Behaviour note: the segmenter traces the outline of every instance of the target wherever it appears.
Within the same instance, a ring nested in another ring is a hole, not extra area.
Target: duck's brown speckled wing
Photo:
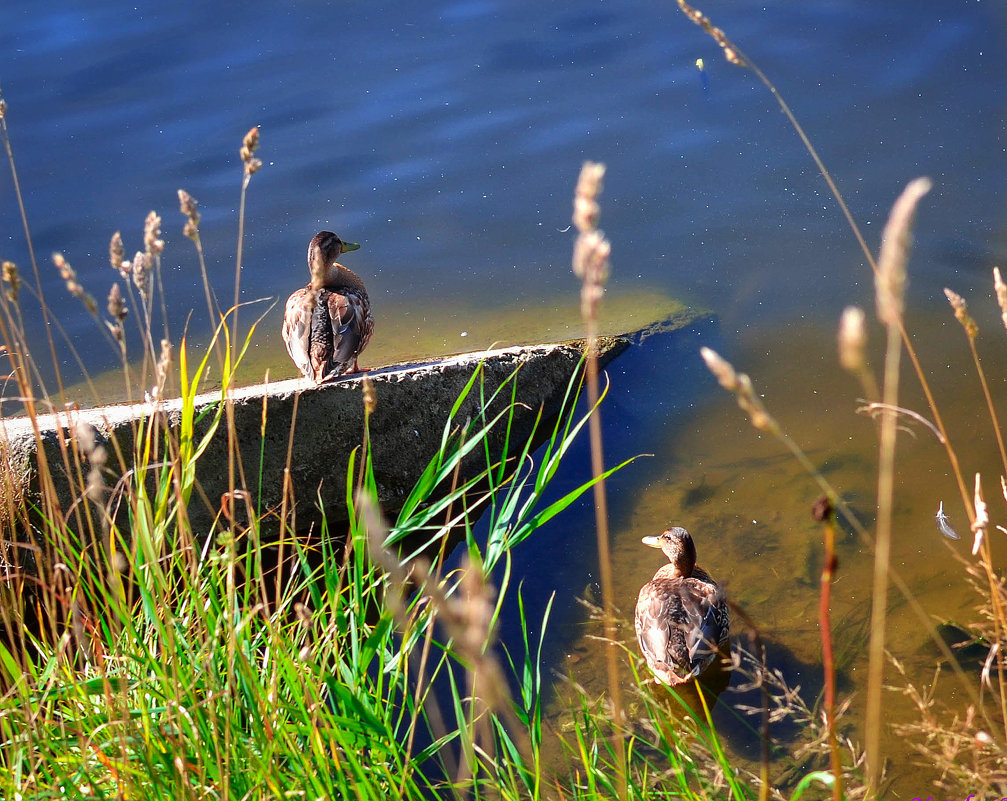
[[[338,376],[356,369],[356,360],[361,351],[365,348],[373,330],[373,319],[369,311],[369,302],[365,292],[347,289],[338,292],[334,291],[321,290],[320,302],[325,304],[331,329],[331,349],[327,363],[323,368],[326,378]],[[315,352],[311,361],[315,362]]]
[[[641,588],[636,609],[635,623],[639,644],[649,667],[663,683],[678,684],[698,676],[712,661],[719,645],[728,639],[729,631],[726,602],[720,589],[714,584],[692,577],[663,578],[659,576]]]
[[[292,360],[305,377],[311,377],[313,373],[309,357],[310,327],[314,301],[310,288],[306,287],[293,293],[287,300],[282,329],[282,337]]]

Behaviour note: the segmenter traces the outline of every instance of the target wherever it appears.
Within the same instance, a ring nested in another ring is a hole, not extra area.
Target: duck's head
[[[338,271],[341,266],[336,261],[341,254],[359,249],[359,244],[343,242],[335,233],[327,231],[321,231],[313,237],[308,246],[307,261],[313,280],[323,284],[333,270]]]
[[[647,536],[642,539],[643,544],[652,547],[661,549],[675,568],[677,573],[686,576],[690,576],[696,563],[696,550],[692,537],[686,529],[680,526],[675,526],[666,530],[658,536]]]

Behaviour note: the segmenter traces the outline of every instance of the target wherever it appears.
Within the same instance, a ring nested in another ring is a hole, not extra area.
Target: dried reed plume
[[[125,349],[125,337],[123,323],[128,315],[128,309],[125,305],[118,283],[114,283],[111,288],[107,300],[107,311],[113,321],[106,323],[115,340]]]
[[[377,403],[376,394],[373,380],[369,376],[365,375],[362,380],[362,396],[364,407],[365,415],[369,416],[373,414],[376,409]]]
[[[845,309],[841,317],[838,338],[839,357],[840,365],[859,379],[868,400],[875,400],[878,396],[878,387],[874,376],[869,367],[866,352],[867,345],[866,316],[860,307],[850,306]]]
[[[144,245],[148,261],[152,263],[157,282],[157,286],[163,327],[163,337],[169,339],[169,333],[166,295],[164,287],[161,266],[161,254],[164,248],[164,242],[161,238],[161,217],[154,211],[150,211],[145,220],[144,231]]]
[[[6,284],[5,293],[7,299],[13,303],[17,303],[21,282],[18,270],[15,264],[9,261],[2,262],[2,280]]]
[[[971,529],[974,535],[974,541],[972,549],[972,554],[977,555],[984,540],[989,522],[988,510],[983,496],[980,473],[976,473],[975,478],[974,500],[975,510],[975,519],[971,526]]]
[[[120,273],[123,279],[128,281],[131,276],[129,263],[124,261],[125,253],[121,233],[117,230],[112,236],[110,241],[109,252],[110,263],[113,269]]]
[[[131,275],[133,284],[139,292],[142,300],[146,303],[149,299],[151,290],[150,275],[152,268],[152,263],[145,252],[141,251],[137,251],[131,262],[124,262],[124,264],[131,265]]]
[[[240,151],[240,155],[244,165],[244,169],[246,176],[253,175],[262,165],[262,161],[253,156],[259,145],[259,129],[257,126],[250,129],[244,137]]]
[[[150,394],[153,400],[161,400],[168,375],[169,368],[171,364],[171,345],[169,339],[162,339],[160,345],[160,355],[157,362],[155,370],[155,383]]]
[[[911,232],[913,220],[918,203],[932,188],[932,182],[927,178],[919,178],[909,183],[893,206],[882,236],[882,241],[877,263],[878,268],[875,280],[877,311],[880,321],[887,325],[898,325],[903,317],[907,266],[912,240]]]
[[[1000,269],[994,266],[993,271],[995,292],[999,306],[1001,310],[1001,317],[1006,329],[1007,327],[1007,286],[1002,279]]]
[[[162,252],[164,248],[164,243],[160,236],[161,218],[152,210],[145,219],[144,236],[144,242],[146,253],[150,256],[159,256]]]
[[[713,25],[707,16],[697,9],[691,6],[682,0],[678,0],[679,7],[688,18],[703,29],[707,34],[711,36],[722,49],[726,60],[735,65],[741,67],[749,66],[740,54],[737,48],[727,37],[723,30]]]
[[[107,462],[107,452],[104,446],[98,444],[95,430],[92,425],[78,418],[75,422],[74,429],[74,439],[89,464],[85,487],[85,493],[88,499],[97,506],[101,506],[104,498],[105,486],[102,472]]]
[[[600,195],[605,168],[602,164],[586,162],[583,166],[575,192],[573,222],[580,233],[574,245],[573,270],[576,276],[582,280],[581,303],[582,318],[586,321],[596,321],[609,270],[608,260],[611,250],[610,244],[597,228],[601,210],[596,198]]]
[[[968,312],[965,300],[959,295],[949,288],[944,288],[944,293],[953,309],[956,318],[960,323],[965,331],[967,336],[970,340],[975,339],[978,335],[978,327],[975,321]]]
[[[97,304],[92,296],[84,290],[77,280],[77,276],[76,272],[61,253],[54,253],[52,256],[52,261],[59,271],[61,276],[65,282],[67,290],[81,301],[89,313],[93,315],[97,315],[98,308]]]
[[[197,208],[198,202],[188,192],[183,189],[178,189],[178,195],[180,207],[180,212],[188,219],[183,229],[183,235],[194,241],[199,240],[199,223],[201,218]]]
[[[209,283],[208,276],[199,228],[201,216],[197,208],[199,202],[183,189],[178,189],[179,210],[186,217],[186,222],[183,228],[183,235],[193,242],[197,252],[208,313],[208,318],[211,329],[215,327],[220,317],[220,313],[216,297]],[[223,358],[219,340],[214,345],[223,371]]]

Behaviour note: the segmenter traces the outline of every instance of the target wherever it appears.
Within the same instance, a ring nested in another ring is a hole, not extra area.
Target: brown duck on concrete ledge
[[[359,244],[344,242],[333,232],[321,231],[309,243],[307,259],[312,279],[307,286],[293,293],[287,300],[282,329],[282,336],[291,359],[305,377],[317,384],[339,376],[361,371],[357,361],[372,335],[374,322],[366,289],[360,277],[336,261],[341,254],[359,249]]]
[[[662,550],[669,560],[639,592],[635,615],[635,626],[640,647],[648,666],[659,682],[672,686],[686,683],[698,677],[714,660],[722,646],[729,643],[729,612],[723,591],[709,574],[696,564],[696,550],[692,537],[685,528],[676,525],[657,536],[643,537],[643,544]]]

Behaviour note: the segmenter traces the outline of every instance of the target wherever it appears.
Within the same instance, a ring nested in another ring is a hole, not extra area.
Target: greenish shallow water
[[[637,591],[661,564],[660,555],[640,544],[640,538],[675,524],[685,525],[694,534],[701,564],[723,583],[731,599],[747,611],[767,643],[770,669],[779,669],[812,705],[822,688],[818,611],[824,535],[810,512],[821,491],[778,441],[753,429],[731,396],[717,388],[686,412],[670,437],[637,445],[654,456],[627,469],[645,474],[631,480],[635,490],[613,522],[612,560],[621,636],[637,652],[631,621]],[[836,365],[834,339],[813,326],[762,331],[761,341],[779,357],[773,365],[762,364],[752,378],[770,411],[850,505],[872,534],[876,493],[877,423],[858,412],[860,386]],[[898,437],[892,565],[934,622],[975,622],[980,598],[970,586],[965,570],[973,540],[942,445],[921,425],[909,425]],[[968,377],[970,361],[961,331],[949,312],[946,317],[918,316],[910,322],[923,332],[915,337],[922,361],[934,371],[961,370],[962,380],[952,392],[940,387],[937,393],[970,485],[975,472],[981,472],[994,525],[1005,521],[1004,507],[999,496],[1000,463],[979,384]],[[861,742],[873,560],[872,551],[841,522],[831,608],[839,699],[853,698],[845,721],[854,740]],[[886,646],[918,686],[928,686],[940,657],[919,619],[895,588],[890,586]],[[893,797],[910,798],[933,792],[934,766],[919,759],[906,739],[886,728],[883,742]],[[569,639],[559,669],[598,697],[607,691],[599,623],[585,622],[582,635]],[[757,727],[757,718],[741,724],[735,707],[758,700],[729,690],[721,695],[714,716],[732,756],[757,771],[758,742],[747,727]],[[981,342],[996,400],[1005,409],[1004,354],[1006,337],[998,319],[985,320]],[[886,667],[885,721],[900,723],[920,718],[900,689],[906,684],[889,663]],[[969,701],[947,669],[934,697],[962,717]],[[953,542],[939,533],[933,516],[941,499],[962,539]],[[912,375],[906,374],[902,395],[905,406],[926,414]],[[555,726],[568,727],[562,681],[553,707]],[[995,564],[1003,564],[1005,536],[990,526]],[[793,734],[784,723],[773,732],[785,749]],[[753,354],[744,352],[729,354],[738,369],[744,370]],[[585,520],[583,547],[593,547],[593,530]],[[973,662],[965,668],[977,690],[980,675]],[[587,597],[597,601],[597,586],[590,584]],[[774,765],[774,776],[784,769],[785,761]],[[614,488],[617,509],[623,488]],[[734,675],[731,688],[745,683]]]

